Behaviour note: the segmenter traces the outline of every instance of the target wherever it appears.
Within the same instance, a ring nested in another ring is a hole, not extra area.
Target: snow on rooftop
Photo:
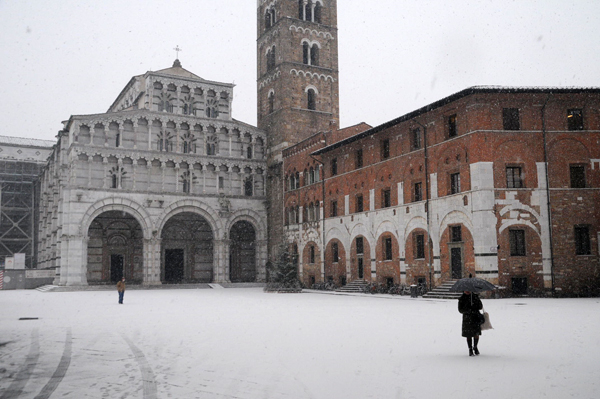
[[[27,138],[7,136],[0,136],[0,144],[5,144],[17,146],[45,147],[49,148],[53,147],[56,143],[56,141]]]

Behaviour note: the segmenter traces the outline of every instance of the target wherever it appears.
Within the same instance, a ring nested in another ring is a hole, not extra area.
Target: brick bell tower
[[[257,22],[257,85],[258,127],[267,132],[269,153],[268,166],[267,194],[269,199],[269,256],[271,260],[283,236],[284,217],[283,190],[284,173],[282,159],[283,150],[319,132],[337,129],[339,124],[338,46],[337,23],[337,0],[258,0]]]

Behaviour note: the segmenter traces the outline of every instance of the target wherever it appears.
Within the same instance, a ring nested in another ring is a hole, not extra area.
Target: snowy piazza
[[[239,398],[244,399],[273,398],[314,399],[359,398],[573,398],[590,399],[600,397],[600,338],[600,299],[546,299],[522,298],[481,300],[495,328],[480,335],[479,356],[468,356],[456,300],[412,298],[407,296],[326,293],[307,290],[299,294],[264,293],[262,288],[233,288],[229,289],[187,289],[127,290],[123,305],[118,304],[116,291],[41,292],[36,290],[0,291],[0,398]]]

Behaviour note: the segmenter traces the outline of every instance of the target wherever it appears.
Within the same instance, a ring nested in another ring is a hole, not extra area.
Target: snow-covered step
[[[45,285],[37,288],[35,289],[41,292],[46,292],[54,290],[56,288],[58,288],[58,286],[54,285]]]

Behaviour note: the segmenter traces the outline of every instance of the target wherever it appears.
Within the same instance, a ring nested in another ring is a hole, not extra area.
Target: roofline
[[[406,121],[410,120],[465,97],[475,94],[490,94],[494,93],[499,94],[507,93],[511,94],[522,93],[537,93],[542,94],[565,93],[600,93],[600,87],[589,87],[585,88],[579,87],[519,87],[489,86],[473,86],[456,93],[430,104],[404,115],[356,135],[323,148],[312,153],[311,155],[321,155],[343,146],[370,136]]]

